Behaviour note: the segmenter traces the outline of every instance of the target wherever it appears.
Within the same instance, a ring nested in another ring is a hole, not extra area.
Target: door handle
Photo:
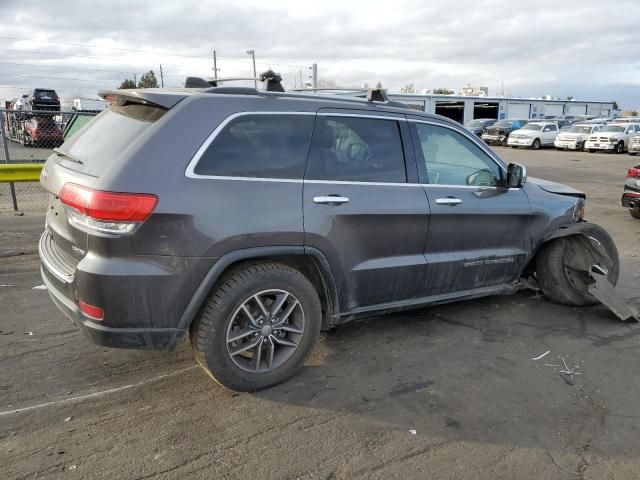
[[[447,197],[445,198],[440,198],[436,199],[436,204],[454,206],[462,203],[462,200],[458,198],[451,197]]]
[[[337,195],[328,195],[326,196],[317,196],[313,198],[314,203],[318,204],[339,205],[349,202],[349,198]]]

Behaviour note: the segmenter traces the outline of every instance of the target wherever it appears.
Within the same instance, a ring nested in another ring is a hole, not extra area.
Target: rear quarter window
[[[200,157],[193,171],[197,175],[210,176],[270,178],[285,179],[301,179],[304,173],[314,120],[314,115],[291,114],[247,114],[235,118],[228,122],[216,135]]]

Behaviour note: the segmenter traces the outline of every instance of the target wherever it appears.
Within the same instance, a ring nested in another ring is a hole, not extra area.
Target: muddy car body
[[[260,389],[288,379],[305,359],[320,330],[358,317],[514,291],[522,275],[537,275],[546,291],[569,287],[565,279],[556,279],[538,260],[562,239],[587,231],[607,247],[612,282],[617,278],[615,247],[606,234],[583,220],[585,194],[570,187],[527,177],[524,167],[506,163],[465,127],[445,118],[390,106],[387,102],[321,95],[260,92],[254,89],[216,88],[184,90],[149,90],[103,93],[116,103],[84,127],[47,160],[40,181],[51,197],[40,245],[43,278],[56,305],[96,343],[116,347],[172,349],[189,333],[198,362],[220,383],[238,390]],[[579,291],[553,298],[568,304],[589,304],[594,299]]]

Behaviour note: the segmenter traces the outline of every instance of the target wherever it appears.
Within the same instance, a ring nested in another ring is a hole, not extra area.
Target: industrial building
[[[613,102],[568,100],[535,99],[479,96],[446,95],[428,94],[388,93],[389,98],[403,103],[418,110],[445,116],[461,123],[465,123],[476,118],[490,118],[503,119],[507,118],[524,119],[566,115],[588,115],[607,117],[614,115]]]

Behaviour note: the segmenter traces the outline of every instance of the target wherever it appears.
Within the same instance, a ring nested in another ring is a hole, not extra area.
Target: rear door
[[[428,279],[429,293],[433,295],[450,294],[512,282],[516,280],[524,267],[531,244],[527,229],[530,216],[529,200],[523,190],[503,187],[504,168],[492,155],[489,149],[460,129],[437,122],[410,122],[421,180],[427,193],[431,209],[430,224],[425,255],[430,266]]]
[[[330,262],[336,280],[342,311],[349,311],[406,300],[425,295],[427,268],[424,252],[429,217],[429,207],[425,193],[417,181],[417,173],[407,124],[404,116],[352,111],[323,111],[318,112],[304,181],[303,198],[305,245],[320,250]]]

